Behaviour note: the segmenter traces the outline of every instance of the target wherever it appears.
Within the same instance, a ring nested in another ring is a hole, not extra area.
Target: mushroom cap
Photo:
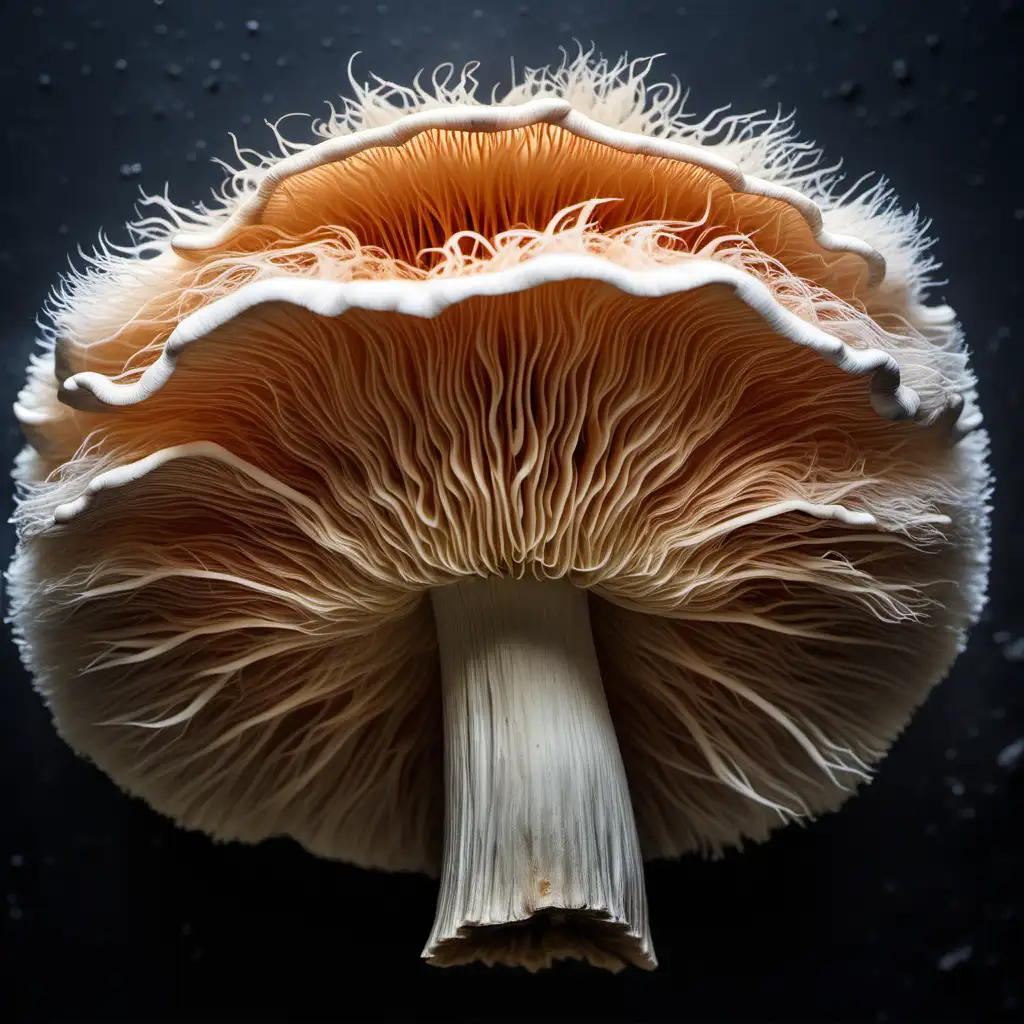
[[[438,870],[443,814],[439,664],[428,590],[477,575],[565,577],[589,591],[594,637],[647,857],[716,851],[841,804],[953,661],[985,599],[988,530],[986,446],[961,332],[950,309],[923,303],[932,266],[918,220],[899,212],[884,186],[844,195],[784,120],[685,118],[676,87],[647,84],[647,64],[607,63],[583,52],[557,69],[532,71],[501,100],[477,101],[471,72],[432,87],[358,86],[344,113],[319,124],[317,145],[281,142],[282,156],[243,162],[213,210],[188,211],[152,196],[163,215],[138,222],[135,251],[100,250],[87,272],[65,280],[50,304],[53,324],[15,408],[29,443],[17,462],[19,545],[7,577],[21,654],[65,739],[124,787],[183,824],[231,840],[290,834],[318,854],[385,869]]]

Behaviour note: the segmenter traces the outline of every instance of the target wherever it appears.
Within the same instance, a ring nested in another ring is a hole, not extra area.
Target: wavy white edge
[[[655,298],[720,284],[731,288],[737,297],[755,311],[775,333],[808,348],[849,374],[871,374],[870,402],[874,410],[887,419],[913,419],[921,405],[915,391],[901,383],[901,369],[894,356],[879,349],[856,350],[781,306],[766,285],[750,274],[714,260],[697,258],[673,266],[634,271],[598,256],[550,254],[497,272],[436,279],[332,282],[284,276],[248,284],[185,317],[169,336],[158,359],[133,383],[116,383],[104,374],[86,371],[67,377],[58,393],[62,401],[76,408],[95,409],[83,392],[101,405],[115,407],[139,403],[167,384],[184,349],[255,306],[270,302],[283,302],[322,316],[340,316],[351,308],[392,312],[433,319],[449,307],[474,297],[512,294],[549,283],[575,279],[602,281],[630,295]]]
[[[53,422],[54,418],[51,412],[45,409],[31,408],[20,401],[16,401],[13,405],[13,410],[15,417],[20,425],[29,427],[44,425]]]
[[[427,130],[499,132],[546,122],[580,137],[623,151],[675,160],[703,168],[726,182],[734,191],[787,203],[803,217],[820,249],[857,254],[868,264],[868,286],[876,286],[885,278],[886,262],[881,253],[860,238],[828,232],[824,226],[822,211],[816,202],[793,188],[745,174],[737,164],[706,149],[676,141],[631,132],[605,125],[574,109],[568,99],[543,98],[511,106],[481,105],[456,105],[410,113],[389,125],[361,130],[316,144],[274,163],[251,195],[242,200],[223,223],[211,231],[177,233],[170,241],[175,249],[186,251],[204,250],[224,243],[237,228],[257,223],[279,184],[293,176],[333,162],[340,162],[373,147],[398,147]]]

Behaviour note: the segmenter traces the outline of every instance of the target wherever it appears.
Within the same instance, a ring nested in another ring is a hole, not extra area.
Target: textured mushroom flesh
[[[562,209],[596,198],[607,198],[596,218],[602,232],[645,221],[677,222],[678,245],[695,249],[693,242],[743,235],[753,239],[759,251],[782,262],[793,275],[810,277],[847,300],[864,293],[868,270],[861,255],[822,250],[801,214],[785,201],[737,192],[715,172],[687,161],[622,151],[549,124],[536,124],[518,130],[481,132],[428,129],[397,147],[379,146],[299,173],[278,183],[261,215],[259,226],[239,229],[229,240],[230,249],[262,248],[280,233],[297,238],[323,229],[325,225],[341,225],[353,231],[364,246],[376,246],[395,259],[415,264],[422,250],[443,245],[455,232],[474,231],[489,239],[515,226],[543,227]]]
[[[632,297],[597,281],[564,281],[505,296],[468,299],[431,320],[357,309],[331,320],[279,303],[238,316],[187,352],[171,384],[138,405],[97,414],[67,413],[93,447],[66,470],[84,482],[101,468],[200,440],[220,446],[257,471],[226,461],[215,449],[181,456],[95,504],[67,527],[76,537],[38,536],[39,573],[78,594],[57,615],[40,605],[32,645],[55,653],[67,678],[49,694],[69,740],[150,802],[190,825],[248,839],[288,831],[319,853],[380,867],[436,870],[442,817],[437,665],[427,588],[473,573],[562,572],[591,589],[602,674],[630,780],[645,854],[667,855],[763,835],[781,817],[834,806],[860,766],[894,735],[927,686],[906,686],[921,660],[948,661],[956,643],[915,620],[928,600],[959,600],[938,577],[928,549],[944,543],[934,509],[950,496],[944,476],[952,454],[939,434],[877,417],[866,400],[867,383],[780,337],[727,289],[713,287],[658,299]],[[806,511],[806,506],[868,509],[879,525],[858,528]],[[103,724],[113,721],[172,722],[161,729]],[[86,668],[104,672],[105,686],[91,687]]]
[[[605,199],[595,219],[602,232],[644,221],[671,221],[678,248],[687,249],[743,238],[798,277],[806,276],[847,301],[870,302],[865,261],[856,254],[821,250],[802,216],[784,201],[736,192],[713,172],[685,161],[628,153],[576,136],[556,126],[541,124],[513,131],[479,134],[462,131],[428,130],[397,147],[378,147],[298,174],[278,184],[257,226],[238,229],[226,244],[211,249],[161,257],[161,272],[150,282],[126,274],[120,296],[71,331],[63,347],[67,370],[116,372],[150,342],[161,325],[204,304],[211,264],[223,275],[226,261],[233,261],[236,281],[246,277],[246,256],[338,236],[342,229],[387,259],[427,268],[437,260],[421,250],[444,245],[457,232],[474,231],[488,238],[517,225],[543,229],[560,210],[596,198]],[[295,255],[289,265],[302,266],[303,255]],[[306,266],[318,258],[307,251]]]

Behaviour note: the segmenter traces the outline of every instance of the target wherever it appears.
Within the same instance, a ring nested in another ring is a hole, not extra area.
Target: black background
[[[210,157],[230,157],[229,129],[245,144],[268,149],[273,141],[261,121],[293,111],[324,114],[323,102],[345,91],[345,61],[358,48],[357,79],[374,72],[401,82],[442,61],[481,60],[483,84],[504,78],[512,55],[520,66],[558,62],[558,46],[593,41],[607,57],[665,52],[654,78],[677,74],[691,89],[693,109],[798,107],[800,127],[855,177],[879,169],[932,220],[948,283],[935,294],[957,308],[973,347],[997,480],[992,601],[966,652],[885,761],[876,783],[837,814],[720,862],[655,863],[647,872],[658,972],[611,976],[570,964],[534,977],[514,970],[428,968],[418,958],[432,918],[435,884],[425,879],[368,873],[316,860],[286,840],[247,849],[180,832],[72,755],[56,737],[7,639],[0,646],[0,885],[3,893],[0,1016],[22,1020],[581,1019],[791,1022],[1024,1020],[1024,767],[999,754],[1024,734],[1024,542],[1019,531],[1022,340],[1020,247],[1024,241],[1024,190],[1020,185],[1023,12],[1009,2],[803,2],[635,2],[546,0],[524,4],[452,0],[333,3],[118,0],[31,3],[6,0],[0,10],[0,84],[5,142],[0,203],[0,407],[10,409],[32,345],[34,316],[70,252],[105,228],[119,242],[139,187],[158,192],[169,180],[178,203],[202,199],[221,176]],[[0,419],[1,463],[9,465],[20,443],[12,415]],[[0,536],[0,562],[9,561],[14,537],[8,526]],[[10,515],[10,486],[0,489],[0,512]]]

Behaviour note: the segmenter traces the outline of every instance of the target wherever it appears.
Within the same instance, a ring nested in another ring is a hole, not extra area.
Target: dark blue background
[[[3,893],[0,1016],[22,1020],[581,1019],[791,1022],[1024,1020],[1024,934],[1022,930],[1024,767],[1000,766],[999,754],[1024,733],[1024,552],[1018,519],[1021,493],[1022,247],[1024,234],[1020,115],[1024,13],[1008,2],[803,2],[489,2],[453,0],[333,3],[154,0],[31,3],[7,0],[0,11],[0,86],[5,144],[0,195],[0,408],[10,409],[34,336],[32,320],[69,252],[104,228],[119,242],[139,185],[156,192],[169,180],[179,203],[202,199],[221,176],[210,157],[230,157],[229,129],[246,145],[270,147],[262,120],[297,110],[320,115],[344,87],[345,60],[358,48],[357,78],[372,71],[405,83],[419,67],[478,59],[486,86],[506,74],[510,55],[522,66],[558,62],[558,46],[593,40],[607,57],[665,52],[654,77],[676,73],[690,86],[693,109],[798,107],[801,130],[844,161],[851,179],[879,169],[932,220],[949,283],[941,296],[959,311],[975,353],[997,480],[992,603],[967,652],[885,761],[876,783],[838,814],[718,863],[658,863],[647,871],[652,924],[661,970],[612,976],[570,965],[537,976],[482,968],[442,971],[421,965],[418,955],[432,919],[435,885],[418,877],[390,877],[317,861],[286,840],[246,849],[179,832],[70,753],[56,737],[8,641],[0,641],[0,881]],[[9,465],[20,443],[12,415],[0,418],[0,464]],[[8,526],[0,536],[0,562],[8,562],[14,540]],[[0,513],[10,515],[10,486],[0,488]]]

